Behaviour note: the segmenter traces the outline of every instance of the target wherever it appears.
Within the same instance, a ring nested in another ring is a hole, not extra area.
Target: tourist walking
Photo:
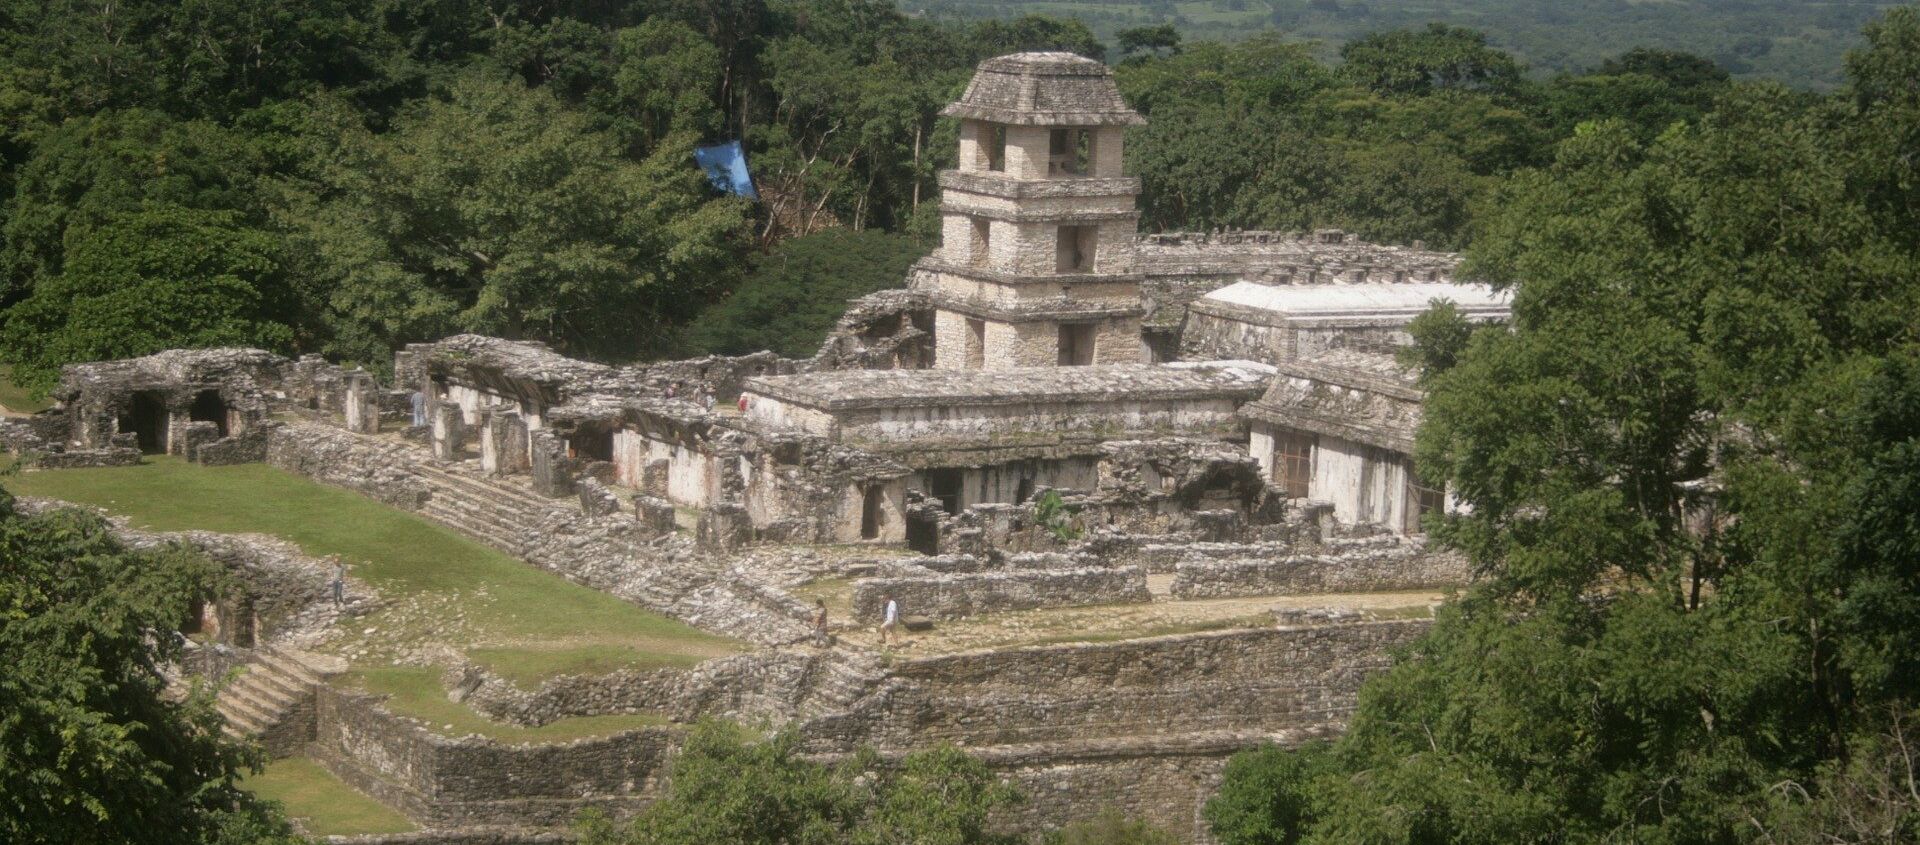
[[[333,604],[337,610],[344,605],[344,598],[345,578],[347,570],[346,566],[336,555],[333,560],[334,566],[330,585]]]
[[[830,644],[831,640],[828,628],[828,618],[827,609],[823,600],[817,599],[812,616],[813,637],[817,645],[824,647]]]
[[[879,628],[880,639],[881,645],[886,645],[890,642],[897,644],[899,640],[899,607],[897,601],[890,595],[886,595],[884,603],[883,620]]]

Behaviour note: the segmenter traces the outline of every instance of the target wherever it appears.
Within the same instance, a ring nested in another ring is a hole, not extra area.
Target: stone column
[[[435,406],[431,415],[433,453],[435,458],[441,460],[459,460],[465,436],[465,426],[463,412],[457,404],[443,403]]]
[[[573,492],[573,479],[565,441],[546,429],[531,432],[531,473],[533,486],[536,493],[553,498],[565,497]]]
[[[481,464],[483,472],[492,475],[524,474],[529,468],[528,430],[523,417],[509,406],[497,406],[487,411],[481,434]]]
[[[349,431],[362,434],[373,434],[378,432],[380,411],[378,389],[372,376],[363,370],[357,369],[347,374],[344,405],[346,426]]]

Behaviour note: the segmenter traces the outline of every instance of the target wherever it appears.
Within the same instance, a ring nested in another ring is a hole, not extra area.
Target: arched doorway
[[[189,409],[189,418],[193,421],[212,422],[216,424],[219,436],[223,438],[230,435],[229,409],[216,390],[205,390],[196,395]]]
[[[169,415],[163,395],[154,391],[139,391],[131,396],[129,409],[118,421],[119,430],[124,433],[129,431],[135,434],[140,452],[147,454],[158,454],[166,451],[169,423]]]

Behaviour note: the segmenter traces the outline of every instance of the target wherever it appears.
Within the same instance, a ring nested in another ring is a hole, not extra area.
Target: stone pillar
[[[697,524],[696,539],[702,546],[715,550],[731,550],[750,543],[754,538],[754,530],[750,516],[743,505],[731,503],[717,503],[703,511]]]
[[[529,468],[528,430],[523,417],[509,406],[499,406],[489,410],[484,420],[481,435],[481,458],[483,471],[492,475],[524,474]]]
[[[357,369],[347,374],[344,405],[346,426],[349,431],[362,434],[378,433],[380,412],[378,388],[372,376],[363,370]]]
[[[548,430],[542,429],[530,433],[531,451],[531,463],[530,470],[534,491],[541,495],[553,498],[565,497],[573,492],[573,480],[565,442]],[[456,406],[454,413],[459,413]]]
[[[191,461],[196,459],[196,455],[201,447],[219,440],[218,427],[216,423],[205,421],[193,421],[185,426],[178,438],[182,445],[181,454]]]
[[[459,460],[466,432],[463,412],[457,404],[443,403],[435,406],[431,415],[433,456],[440,460]]]
[[[669,498],[669,478],[670,462],[667,458],[649,460],[642,468],[640,490],[647,495],[662,498]]]
[[[644,494],[637,494],[633,497],[637,519],[642,528],[654,533],[664,534],[672,531],[676,528],[675,509],[671,502],[661,498]]]
[[[602,517],[618,513],[620,509],[619,499],[598,479],[587,477],[579,480],[576,486],[582,512],[589,517]]]

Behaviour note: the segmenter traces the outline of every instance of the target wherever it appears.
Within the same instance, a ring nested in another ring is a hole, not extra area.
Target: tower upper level
[[[1003,179],[1036,180],[1121,177],[1123,127],[1145,124],[1145,119],[1124,102],[1108,67],[1100,62],[1064,52],[1030,52],[992,58],[981,63],[961,98],[944,109],[942,115],[961,118],[959,173],[996,174]]]
[[[1013,126],[1118,126],[1144,125],[1146,120],[1123,101],[1108,67],[1099,62],[1067,52],[1027,52],[988,59],[980,64],[961,98],[944,109],[941,115]]]

